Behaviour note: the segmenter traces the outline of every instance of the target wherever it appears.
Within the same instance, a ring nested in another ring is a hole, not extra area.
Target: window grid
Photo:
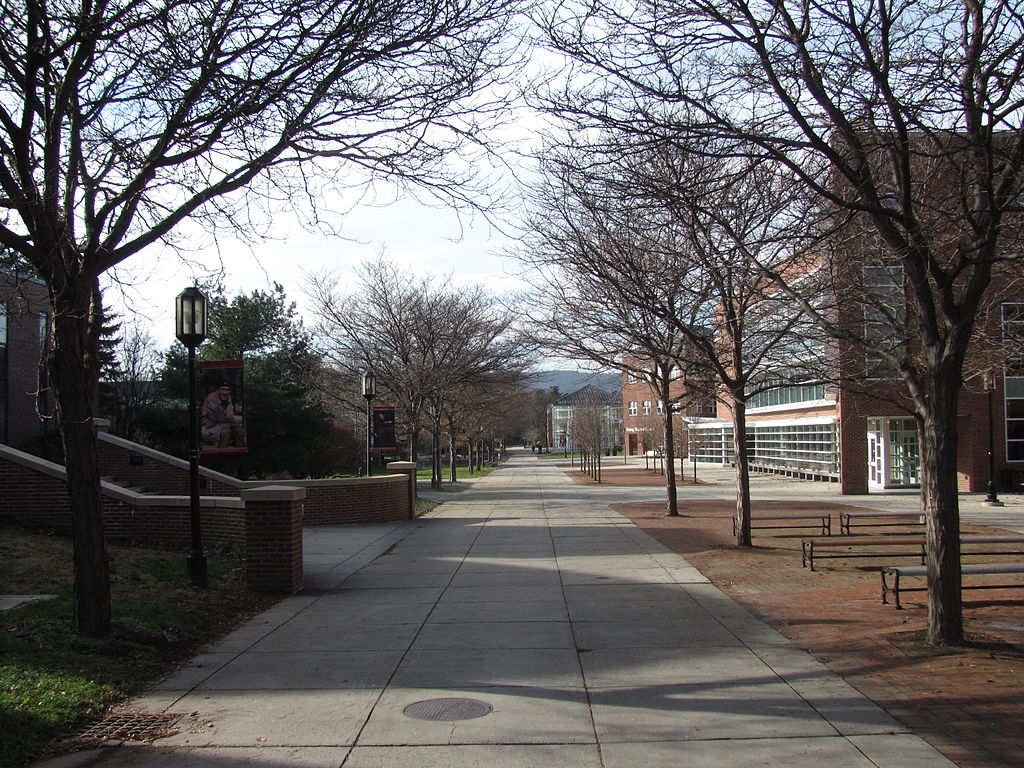
[[[747,402],[748,409],[791,404],[822,400],[825,398],[825,384],[802,384],[773,388],[756,394],[750,397]]]
[[[748,429],[748,444],[751,468],[772,471],[791,471],[838,478],[840,465],[838,441],[838,425],[834,423],[781,426],[751,425]],[[731,426],[703,426],[690,425],[691,455],[699,462],[724,464],[734,460]]]
[[[1006,303],[1001,306],[1004,343],[1006,347],[1006,354],[1004,370],[1004,382],[1006,450],[1007,461],[1024,462],[1024,395],[1024,358],[1021,347],[1024,340],[1024,303]]]

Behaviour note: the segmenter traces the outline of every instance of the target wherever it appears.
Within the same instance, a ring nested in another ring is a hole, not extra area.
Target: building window
[[[824,400],[826,395],[824,384],[801,384],[786,386],[781,386],[756,393],[749,398],[747,402],[748,409],[810,402]]]
[[[689,445],[688,447],[690,460],[699,463],[710,463],[724,465],[734,460],[733,426],[717,425],[704,426],[690,424],[688,430]]]
[[[643,415],[648,416],[651,412],[651,401],[646,399],[643,403]]]
[[[664,414],[664,405],[663,401],[659,400],[656,405],[656,409],[658,414],[660,415]]]
[[[823,424],[748,425],[747,438],[751,467],[771,471],[796,471],[818,476],[838,477],[839,470],[838,433],[836,423],[821,423]]]
[[[1024,461],[1024,303],[1008,303],[1002,305],[1002,322],[1004,346],[1004,386],[1006,429],[1006,456],[1008,461]]]
[[[868,349],[876,349],[897,355],[903,346],[902,330],[905,324],[904,270],[899,264],[863,265],[862,272],[864,303],[864,340]],[[865,373],[870,378],[892,378],[894,374],[893,367],[882,355],[869,352],[865,356]]]
[[[628,405],[628,412],[630,416],[636,416],[638,413],[638,401],[630,401]]]

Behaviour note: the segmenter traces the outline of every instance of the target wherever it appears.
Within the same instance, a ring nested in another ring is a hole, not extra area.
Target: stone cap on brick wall
[[[190,507],[191,499],[189,495],[167,495],[145,494],[135,494],[129,501],[136,507],[156,506],[161,507]],[[202,508],[227,508],[244,509],[244,500],[235,497],[200,496],[199,503]]]
[[[293,487],[310,488],[330,486],[352,486],[370,484],[380,484],[384,485],[402,482],[404,478],[394,475],[378,475],[367,477],[328,478],[314,479],[298,479],[281,481],[282,485],[287,483],[287,487]],[[250,480],[242,483],[243,489],[249,489],[265,487],[268,481]]]
[[[241,490],[241,496],[244,501],[291,501],[304,499],[306,495],[305,488],[292,486],[278,485],[261,486]]]

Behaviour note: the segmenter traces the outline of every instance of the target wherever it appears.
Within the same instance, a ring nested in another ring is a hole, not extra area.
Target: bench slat
[[[925,537],[912,537],[890,536],[889,537],[825,538],[807,538],[802,541],[802,567],[809,567],[814,572],[814,561],[817,549],[838,549],[865,546],[921,546],[921,552],[896,552],[874,553],[843,552],[832,554],[818,554],[819,559],[920,555],[923,561],[925,553],[924,547],[926,542]],[[961,545],[982,544],[1003,544],[1024,543],[1024,535],[983,535],[968,534],[961,537]],[[1002,550],[963,551],[962,555],[984,555],[1021,554],[1020,549]]]
[[[885,566],[881,570],[882,604],[888,604],[887,596],[889,592],[893,592],[895,608],[902,609],[899,598],[901,576],[921,576],[927,574],[927,567],[922,565],[916,566]],[[961,574],[978,574],[982,575],[995,574],[1011,574],[1024,573],[1024,562],[1011,562],[1009,563],[991,563],[965,564],[961,565]],[[1019,584],[984,584],[962,585],[962,588],[996,588],[994,589],[1024,587],[1024,583]],[[891,587],[887,584],[886,576],[893,576],[893,582]],[[921,588],[902,588],[904,589],[927,590],[927,586]]]

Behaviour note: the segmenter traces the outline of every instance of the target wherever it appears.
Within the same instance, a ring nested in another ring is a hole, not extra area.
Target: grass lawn
[[[246,618],[274,603],[278,598],[249,592],[245,587],[244,562],[237,551],[208,552],[211,587],[205,591],[188,589],[184,553],[131,547],[110,547],[114,627],[111,637],[101,640],[80,637],[71,626],[72,549],[68,538],[24,530],[0,522],[0,595],[53,594],[57,598],[28,603],[0,614],[0,766],[7,768],[24,765],[40,755],[50,741],[103,714],[106,707],[138,692],[192,656],[197,649],[231,630]]]
[[[459,466],[457,469],[457,479],[461,481],[471,478],[486,476],[495,470],[497,466],[485,466],[481,469],[471,473],[467,467]],[[432,473],[428,467],[427,469],[418,469],[416,474],[417,480],[423,480],[430,481]],[[446,464],[442,469],[442,480],[447,483],[447,479],[449,475],[449,469]]]

